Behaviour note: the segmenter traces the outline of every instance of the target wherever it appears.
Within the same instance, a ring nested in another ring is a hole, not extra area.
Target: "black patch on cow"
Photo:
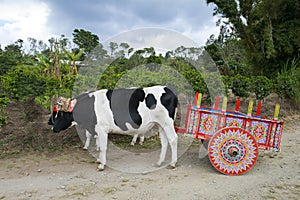
[[[150,109],[155,109],[156,107],[157,101],[154,96],[154,95],[150,93],[146,96],[145,100],[146,106]]]
[[[57,133],[63,130],[65,130],[71,126],[73,121],[74,121],[72,112],[58,111],[54,120],[53,128],[53,132]]]
[[[174,121],[176,109],[178,101],[177,97],[170,88],[166,87],[164,88],[165,92],[165,93],[162,94],[161,99],[160,99],[163,106],[168,110],[169,115],[170,119],[171,117]]]
[[[145,98],[145,93],[142,88],[132,89],[125,89],[121,89],[109,90],[106,94],[107,97],[109,101],[110,107],[112,111],[115,124],[124,131],[128,130],[126,123],[129,123],[133,128],[138,129],[142,123],[142,119],[137,109],[138,109],[139,104],[141,101],[142,103]]]
[[[54,125],[55,117],[57,114],[57,112],[56,111],[52,111],[52,113],[48,121],[48,125]]]
[[[74,121],[80,126],[85,129],[89,131],[89,133],[93,135],[97,134],[95,130],[95,127],[97,123],[97,119],[95,111],[95,96],[93,95],[89,96],[88,92],[77,97],[77,102],[74,108],[72,114],[73,112]]]

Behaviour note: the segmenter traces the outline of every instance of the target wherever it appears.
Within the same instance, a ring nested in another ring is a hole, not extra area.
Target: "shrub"
[[[8,114],[5,110],[6,107],[8,103],[9,105],[10,100],[8,98],[3,96],[4,95],[0,95],[0,127],[1,127],[7,123],[7,114]]]
[[[272,88],[273,84],[271,80],[264,76],[252,76],[251,79],[250,83],[250,88],[251,92],[255,93],[256,97],[256,99],[261,100],[268,96],[272,91]]]
[[[23,66],[18,66],[13,70],[8,72],[4,75],[0,77],[2,88],[9,97],[18,101],[24,101],[31,97],[32,97],[45,108],[49,107],[50,100],[54,93],[55,94],[60,93],[61,84],[59,80],[55,78],[51,78],[46,76],[41,75],[39,68],[35,66],[31,66],[21,65]]]
[[[275,80],[275,90],[278,95],[282,97],[287,97],[293,100],[298,104],[300,103],[300,62],[297,60],[293,60],[290,64],[288,61],[286,65],[283,69],[277,76]]]
[[[237,96],[242,97],[248,97],[250,94],[250,88],[251,90],[250,83],[251,83],[249,78],[239,74],[231,78],[232,88],[231,88],[233,93]]]
[[[44,93],[47,87],[47,83],[45,77],[39,74],[39,68],[38,68],[34,66],[17,66],[15,70],[11,71],[10,71],[3,76],[1,78],[1,82],[3,89],[7,92],[9,96],[16,100],[25,100],[29,97],[31,96],[35,97],[40,95]]]

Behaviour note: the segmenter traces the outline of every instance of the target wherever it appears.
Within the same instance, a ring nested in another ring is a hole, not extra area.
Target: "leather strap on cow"
[[[61,97],[60,97],[57,102],[57,110],[60,110],[66,112],[72,112],[77,102],[77,100],[75,99],[71,100],[71,98],[65,99],[67,98]]]
[[[77,102],[76,98],[75,100],[74,98],[69,104],[68,112],[72,112]]]

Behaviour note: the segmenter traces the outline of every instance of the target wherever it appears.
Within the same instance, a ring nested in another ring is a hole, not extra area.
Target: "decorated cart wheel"
[[[245,173],[253,167],[258,157],[258,146],[256,141],[254,137],[247,131],[243,129],[236,127],[227,127],[217,131],[212,137],[209,143],[208,149],[208,153],[210,161],[215,168],[220,172],[227,175],[240,175]]]

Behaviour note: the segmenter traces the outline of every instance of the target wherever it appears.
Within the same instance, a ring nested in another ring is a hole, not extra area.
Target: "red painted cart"
[[[279,120],[278,121],[279,104],[276,105],[273,119],[265,119],[260,116],[261,103],[258,104],[256,114],[252,116],[253,101],[250,101],[247,114],[239,113],[240,100],[237,101],[235,111],[227,111],[227,97],[223,98],[222,110],[218,109],[219,97],[217,97],[213,108],[201,107],[201,94],[196,94],[195,98],[194,105],[188,105],[185,127],[183,128],[175,127],[176,132],[199,139],[209,140],[208,147],[208,154],[211,164],[221,173],[229,175],[239,175],[245,173],[253,167],[258,157],[259,148],[260,149],[276,152],[280,151],[280,144],[284,122]]]

